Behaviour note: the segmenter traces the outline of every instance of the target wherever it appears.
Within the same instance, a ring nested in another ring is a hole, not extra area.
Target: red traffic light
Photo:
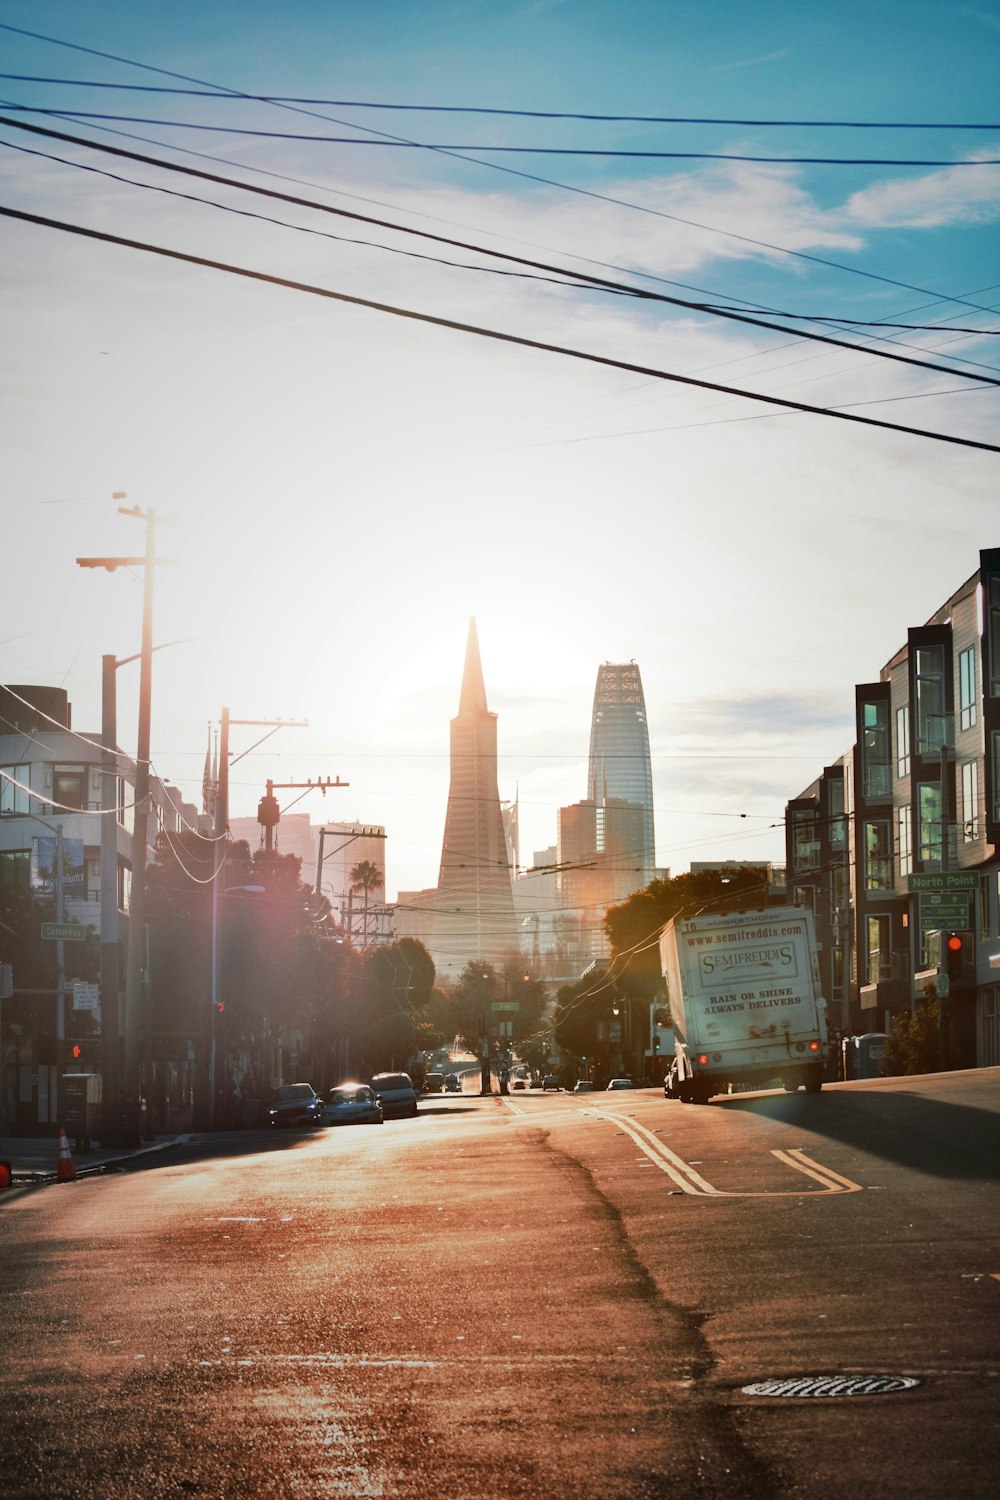
[[[950,933],[946,941],[946,946],[949,952],[953,953],[957,953],[961,951],[964,945],[964,940],[958,933]]]
[[[224,1013],[225,1009],[225,1002],[221,1001],[217,1001],[215,1007],[216,1013],[220,1015]]]

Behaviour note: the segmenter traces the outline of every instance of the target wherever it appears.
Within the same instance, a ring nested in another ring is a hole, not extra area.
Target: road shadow
[[[943,1178],[988,1181],[1000,1181],[1000,1111],[929,1097],[909,1087],[888,1089],[852,1089],[848,1087],[828,1089],[817,1095],[800,1094],[719,1096],[712,1106],[798,1127],[923,1173]],[[1000,1095],[1000,1070],[987,1070],[998,1075],[994,1084]]]

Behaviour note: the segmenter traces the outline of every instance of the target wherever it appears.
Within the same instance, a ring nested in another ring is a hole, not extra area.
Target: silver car
[[[416,1091],[409,1075],[405,1073],[387,1073],[376,1074],[370,1081],[371,1087],[377,1097],[386,1118],[393,1116],[416,1116],[418,1112]]]
[[[383,1123],[383,1109],[372,1088],[366,1084],[346,1083],[332,1088],[328,1092],[323,1114],[323,1123],[328,1126],[370,1123]]]

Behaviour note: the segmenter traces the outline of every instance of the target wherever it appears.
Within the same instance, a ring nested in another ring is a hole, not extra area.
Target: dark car
[[[439,1093],[444,1091],[445,1078],[444,1074],[440,1072],[428,1072],[425,1077],[422,1092],[426,1094]]]
[[[306,1083],[280,1085],[273,1091],[268,1110],[268,1122],[270,1127],[301,1125],[319,1126],[322,1122],[323,1112],[323,1102],[312,1086]]]
[[[542,1081],[542,1085],[543,1091],[561,1091],[561,1086],[559,1079],[554,1075],[545,1075]]]
[[[382,1107],[384,1116],[416,1116],[418,1112],[416,1091],[409,1075],[405,1073],[387,1073],[376,1074],[369,1082]]]
[[[383,1123],[383,1110],[373,1090],[367,1085],[355,1083],[344,1083],[329,1090],[324,1111],[324,1123],[331,1126],[344,1124]]]
[[[444,1085],[445,1091],[451,1093],[458,1093],[462,1092],[462,1085],[458,1073],[451,1072],[446,1075]]]

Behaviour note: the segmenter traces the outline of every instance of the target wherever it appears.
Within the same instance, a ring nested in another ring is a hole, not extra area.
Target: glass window
[[[25,764],[5,765],[0,768],[4,774],[0,777],[0,814],[7,813],[26,814],[29,810],[29,794],[22,789],[30,784],[30,766]]]
[[[976,664],[976,650],[974,646],[962,652],[959,658],[960,710],[960,729],[965,730],[975,726],[977,721]]]
[[[30,850],[2,850],[0,854],[0,888],[27,890],[30,886]]]
[[[918,856],[925,868],[941,869],[942,846],[941,809],[940,783],[936,782],[922,782],[918,788]]]
[[[979,930],[981,938],[989,938],[992,934],[992,926],[990,902],[990,897],[992,880],[990,876],[984,876],[980,878],[979,893]]]
[[[862,760],[864,797],[870,800],[889,796],[891,786],[888,723],[888,706],[884,700],[862,703]]]
[[[990,661],[990,697],[1000,696],[1000,576],[994,575],[988,578]]]
[[[910,775],[910,745],[909,704],[903,704],[896,710],[896,764],[897,776],[904,777]]]
[[[844,783],[841,778],[828,780],[829,840],[831,851],[835,853],[843,853],[846,837],[846,824],[844,814]]]
[[[945,699],[944,650],[941,646],[917,648],[915,658],[917,753],[922,754],[932,753],[947,745],[947,721]]]
[[[897,840],[899,871],[900,876],[907,875],[912,872],[911,811],[911,806],[907,805],[897,809]]]
[[[72,809],[85,810],[87,805],[86,800],[86,784],[87,774],[85,768],[79,767],[54,766],[53,771],[53,783],[52,800],[57,810]]]
[[[976,759],[962,764],[961,770],[961,825],[963,842],[968,843],[976,841],[979,836],[979,768]]]
[[[867,890],[884,890],[891,889],[893,885],[891,852],[888,820],[865,821],[865,885]]]
[[[806,809],[793,809],[792,814],[792,855],[793,869],[799,871],[817,868],[819,861],[819,848],[813,811]]]
[[[889,920],[887,915],[870,916],[867,921],[868,939],[867,966],[868,983],[876,983],[891,976],[891,954],[889,950]]]

